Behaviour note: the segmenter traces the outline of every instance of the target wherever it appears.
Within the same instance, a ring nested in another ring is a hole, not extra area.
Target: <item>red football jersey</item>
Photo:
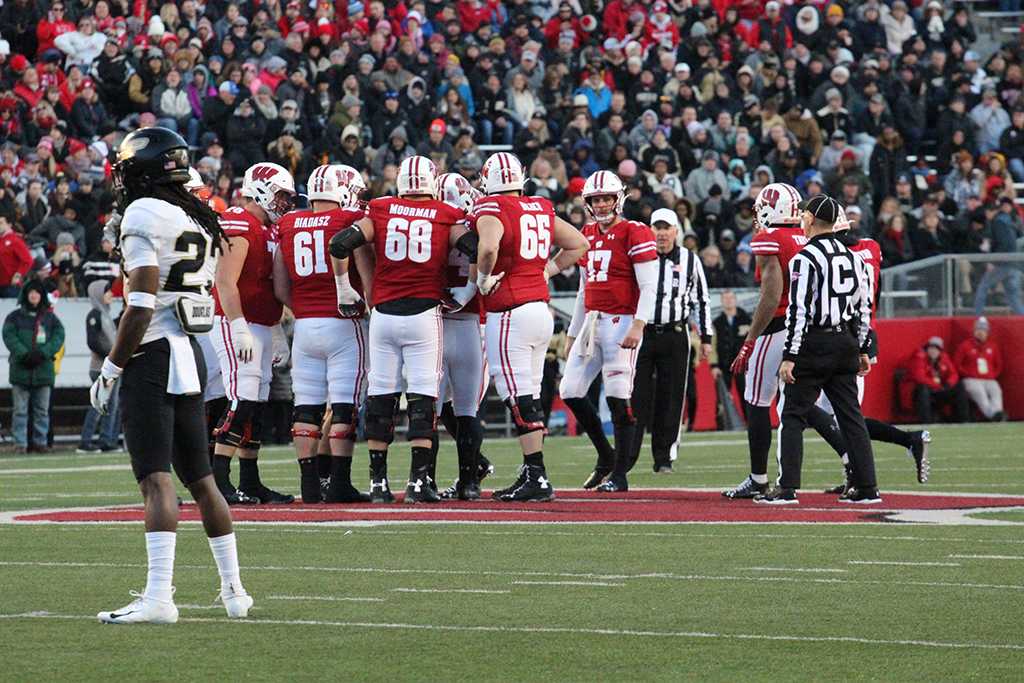
[[[587,311],[598,311],[611,314],[635,314],[639,296],[639,289],[633,268],[633,264],[656,260],[657,256],[654,234],[650,227],[638,222],[623,220],[603,231],[596,222],[586,224],[580,232],[589,240],[589,250],[579,261],[586,277],[584,305]]]
[[[376,259],[373,286],[373,306],[390,301],[409,298],[442,300],[450,249],[449,242],[452,225],[465,219],[465,212],[437,200],[418,201],[404,198],[385,197],[371,200],[368,212],[374,228],[374,248]]]
[[[475,217],[491,216],[499,219],[503,226],[503,234],[499,243],[498,254],[493,273],[505,273],[498,290],[482,299],[487,311],[503,311],[534,301],[548,301],[550,297],[544,273],[552,245],[552,232],[555,216],[551,202],[545,198],[507,195],[496,195],[482,198],[476,202],[472,211]]]
[[[273,254],[277,246],[276,229],[272,226],[265,226],[253,215],[241,207],[230,207],[220,215],[220,225],[228,237],[243,237],[248,243],[247,254],[237,283],[244,317],[250,323],[272,326],[280,322],[283,306],[274,296],[272,277],[273,273]],[[214,289],[216,314],[223,315],[219,297]]]
[[[871,304],[872,318],[873,320],[879,293],[879,287],[882,258],[879,244],[875,240],[868,238],[861,238],[856,245],[850,247],[851,251],[860,256],[868,271],[871,281]]]
[[[330,240],[336,233],[349,227],[364,216],[361,210],[340,208],[318,214],[308,210],[287,213],[279,223],[280,250],[291,281],[292,309],[296,318],[340,318],[337,310],[335,282],[328,247]],[[355,267],[350,267],[350,279],[354,285],[358,277]]]
[[[773,317],[785,316],[789,301],[789,262],[803,247],[808,242],[801,228],[780,227],[765,230],[754,236],[750,244],[752,250],[755,256],[776,256],[781,266],[783,277],[783,289]],[[760,281],[760,273],[759,268],[755,277]]]

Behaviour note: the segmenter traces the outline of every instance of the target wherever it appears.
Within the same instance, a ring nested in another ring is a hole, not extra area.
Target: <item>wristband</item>
[[[348,273],[344,273],[339,275],[335,275],[334,280],[338,291],[343,291],[347,290],[351,288],[350,279]]]
[[[232,334],[250,334],[250,332],[248,324],[244,317],[239,317],[230,321],[229,326]]]
[[[126,299],[127,305],[131,307],[154,309],[156,301],[156,295],[148,293],[132,291],[127,294]]]
[[[123,369],[112,362],[109,357],[106,357],[101,368],[101,376],[105,379],[116,379],[121,376]]]

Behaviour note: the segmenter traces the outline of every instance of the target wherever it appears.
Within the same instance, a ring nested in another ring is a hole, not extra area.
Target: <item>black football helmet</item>
[[[177,183],[183,184],[189,180],[189,166],[188,145],[180,135],[166,128],[160,127],[150,127],[131,132],[123,140],[118,150],[113,172],[113,183],[116,191],[123,192],[130,185],[136,188],[144,189],[158,184]]]

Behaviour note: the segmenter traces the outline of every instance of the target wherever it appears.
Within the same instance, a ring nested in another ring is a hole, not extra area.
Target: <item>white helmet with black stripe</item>
[[[759,193],[754,203],[755,230],[780,227],[800,227],[800,212],[799,205],[801,198],[797,189],[787,183],[772,183],[765,186]]]
[[[351,195],[348,187],[345,183],[339,165],[321,165],[312,171],[307,182],[307,196],[310,201],[328,201],[337,203],[341,207],[348,206],[351,201]]]
[[[417,155],[407,158],[401,162],[396,180],[398,196],[421,195],[428,195],[432,197],[436,196],[436,167],[433,161],[426,157]]]
[[[588,211],[598,223],[607,223],[613,220],[622,213],[625,200],[625,188],[620,178],[612,172],[602,170],[594,173],[587,178],[582,193],[583,200]],[[616,196],[616,203],[610,212],[597,213],[592,206],[591,199],[601,196]]]
[[[522,192],[526,181],[525,174],[522,164],[518,158],[508,152],[498,152],[488,157],[482,168],[481,173],[485,193],[489,195],[504,192]]]

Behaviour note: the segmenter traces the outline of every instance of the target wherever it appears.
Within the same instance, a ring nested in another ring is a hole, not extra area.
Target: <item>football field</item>
[[[145,554],[137,493],[125,454],[2,456],[0,462],[0,625],[5,653],[1,680],[295,680],[674,681],[683,680],[862,681],[1021,681],[1024,669],[1024,425],[932,427],[932,478],[924,487],[916,483],[911,459],[898,447],[875,443],[883,504],[845,507],[816,492],[840,480],[839,461],[820,440],[808,438],[801,505],[766,509],[746,501],[724,502],[716,491],[740,482],[747,470],[745,434],[687,434],[674,475],[654,475],[646,450],[630,479],[632,491],[603,497],[577,490],[594,463],[586,438],[549,438],[544,452],[558,501],[509,507],[488,501],[430,506],[289,506],[234,509],[244,584],[256,601],[247,621],[228,621],[216,597],[219,581],[199,523],[186,520],[179,529],[175,583],[181,619],[175,626],[117,627],[97,624],[95,612],[124,606],[145,583]],[[282,491],[297,492],[297,471],[290,450],[275,447],[262,457],[265,483]],[[484,488],[510,483],[520,458],[513,440],[487,440],[483,450],[498,468]],[[455,478],[454,447],[444,441],[439,466],[441,487]],[[408,448],[396,443],[390,463],[396,491],[408,465]],[[356,484],[366,487],[365,445],[357,449]],[[195,519],[187,500],[182,519]]]

